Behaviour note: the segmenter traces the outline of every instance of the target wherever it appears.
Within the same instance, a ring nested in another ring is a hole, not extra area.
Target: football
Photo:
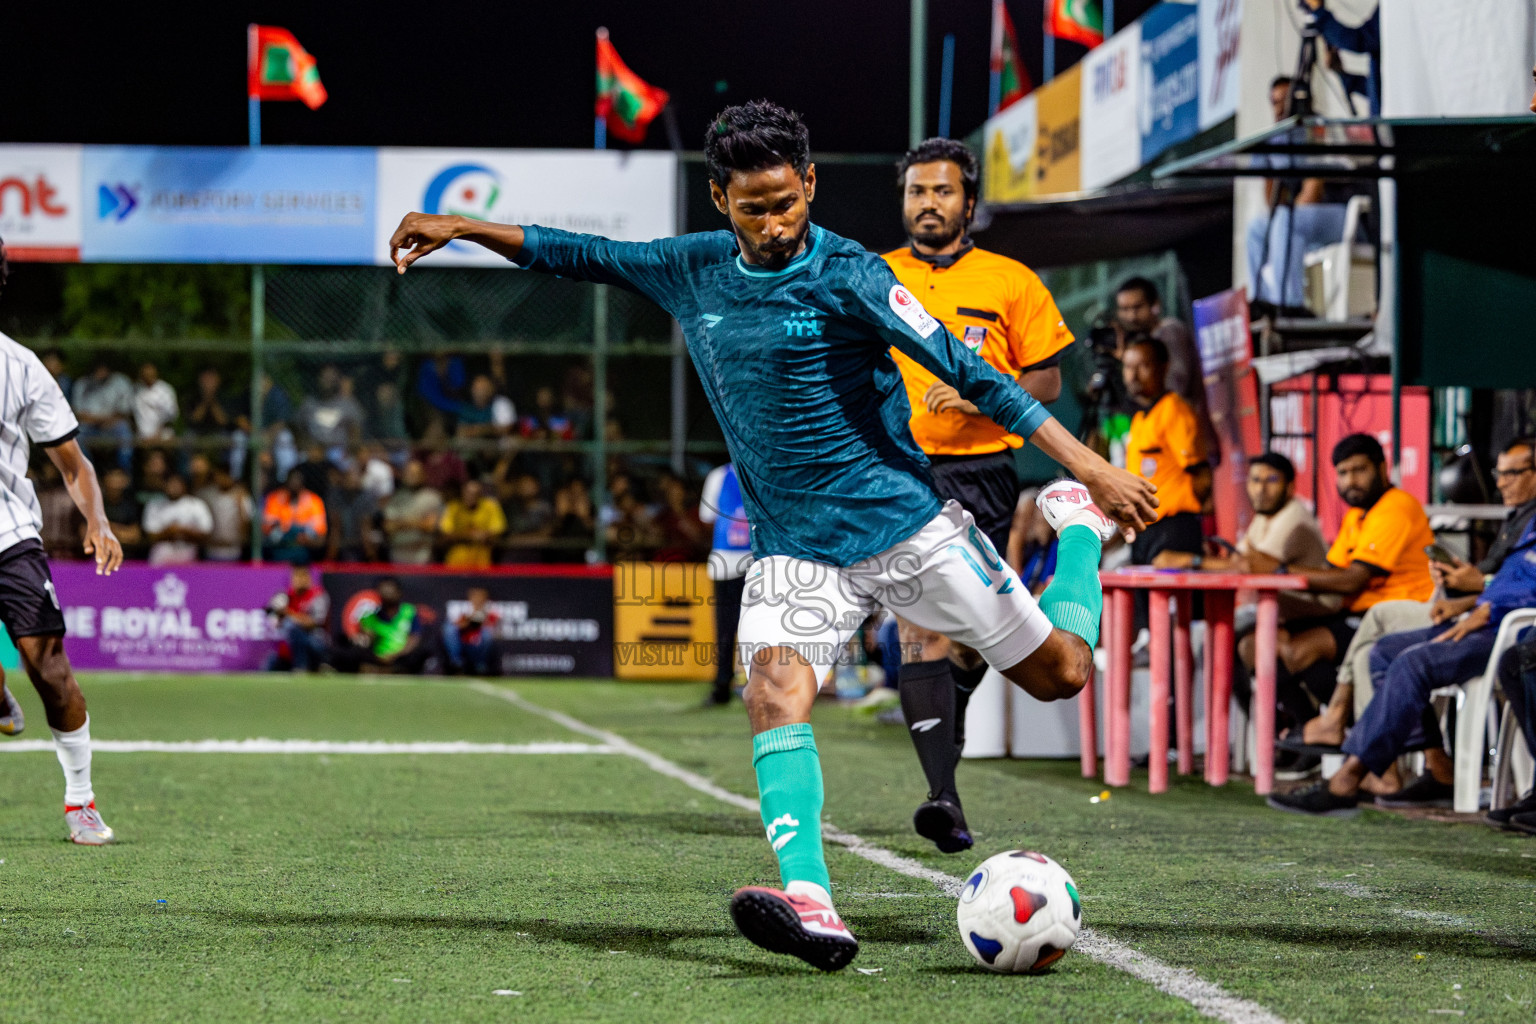
[[[1081,926],[1081,902],[1072,877],[1054,860],[1038,852],[1017,850],[995,855],[978,866],[968,877],[960,893],[957,915],[960,935],[967,949],[982,967],[998,973],[1039,973],[1054,964],[1076,942]]]

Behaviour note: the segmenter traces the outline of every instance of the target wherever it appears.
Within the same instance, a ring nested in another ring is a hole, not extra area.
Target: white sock
[[[91,781],[91,753],[89,719],[88,714],[86,721],[79,729],[69,732],[52,729],[56,744],[56,754],[64,772],[66,784],[65,797],[66,807],[84,806],[92,802],[94,798]]]
[[[827,890],[813,882],[796,880],[787,883],[784,891],[789,894],[808,897],[830,909],[834,906]]]

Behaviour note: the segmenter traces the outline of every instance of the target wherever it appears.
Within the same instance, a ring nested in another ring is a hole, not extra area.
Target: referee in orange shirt
[[[1062,351],[1074,341],[1050,294],[1036,274],[1015,260],[977,248],[967,233],[977,198],[979,170],[975,156],[961,142],[935,137],[907,153],[897,167],[908,246],[883,255],[898,278],[953,335],[1043,404],[1056,400],[1062,388],[1059,365]],[[928,800],[915,811],[914,828],[944,852],[959,852],[973,845],[954,782],[961,749],[966,703],[988,668],[978,653],[904,621],[900,623],[902,662],[899,679],[902,709],[929,785]],[[998,553],[1005,552],[1019,489],[1012,451],[1024,442],[979,413],[974,405],[894,348],[891,353],[903,376],[912,410],[910,426],[914,439],[929,457],[937,493],[966,507]]]

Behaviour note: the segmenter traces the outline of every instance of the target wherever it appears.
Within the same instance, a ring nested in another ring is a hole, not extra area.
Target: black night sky
[[[289,28],[315,57],[331,100],[315,113],[296,103],[264,103],[263,141],[268,144],[571,147],[591,146],[595,28],[606,24],[622,57],[641,77],[671,92],[686,147],[694,148],[710,115],[726,104],[765,96],[803,112],[811,128],[814,150],[891,153],[906,148],[909,9],[905,0],[780,0],[776,3],[676,0],[664,3],[594,2],[283,3],[266,0],[106,5],[20,1],[0,4],[0,43],[6,82],[0,89],[0,141],[240,145],[246,143],[245,25],[253,21]],[[941,39],[957,35],[952,135],[964,135],[986,116],[989,0],[929,0],[928,135],[937,128]],[[1008,0],[1031,77],[1040,80],[1041,0]],[[1123,24],[1151,5],[1151,0],[1118,0],[1115,20]],[[1081,47],[1059,43],[1058,69],[1081,56]],[[665,147],[665,133],[656,125],[646,146]]]

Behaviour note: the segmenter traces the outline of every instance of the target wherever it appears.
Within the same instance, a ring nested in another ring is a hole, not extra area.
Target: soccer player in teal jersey
[[[1154,520],[1155,498],[1147,481],[1111,467],[1079,442],[1024,391],[963,346],[927,313],[878,255],[809,222],[816,183],[807,130],[797,115],[762,100],[722,111],[706,130],[705,156],[713,201],[733,229],[634,243],[540,227],[493,224],[454,216],[407,214],[391,238],[391,256],[400,271],[457,238],[475,242],[529,269],[624,287],[652,299],[677,319],[736,466],[758,558],[748,576],[738,639],[750,675],[746,692],[762,820],[780,867],[783,890],[750,885],[734,894],[730,910],[740,932],[759,946],[835,971],[854,959],[858,944],[833,907],[820,827],[824,785],[809,719],[815,696],[842,646],[878,605],[973,648],[1010,680],[1041,700],[1072,698],[1090,678],[1102,600],[1097,574],[1102,542],[1118,528],[1131,533]],[[1076,477],[1044,489],[1040,506],[1060,535],[1057,575],[1037,604],[958,504],[937,498],[926,459],[911,437],[905,387],[888,350],[894,344],[998,423],[1034,443]]]

